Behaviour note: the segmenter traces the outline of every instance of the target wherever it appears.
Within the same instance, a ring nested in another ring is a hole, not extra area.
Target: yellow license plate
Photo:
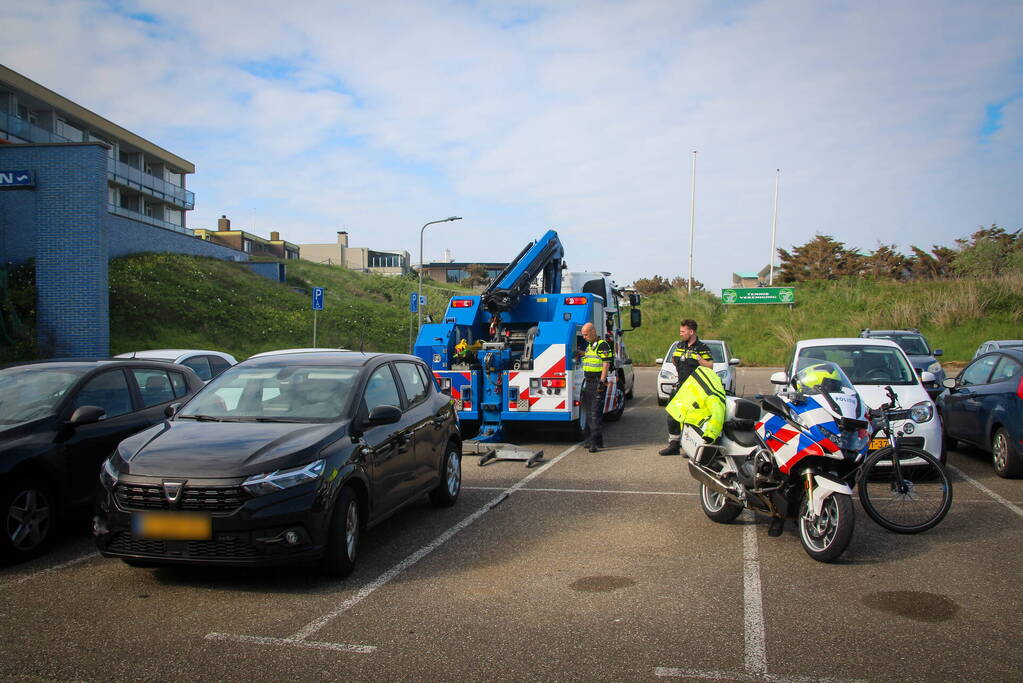
[[[870,441],[869,448],[870,451],[880,450],[889,446],[889,440],[886,438],[874,438]]]
[[[133,535],[138,538],[158,540],[208,540],[212,538],[212,521],[210,516],[196,513],[175,513],[138,513],[132,516]]]

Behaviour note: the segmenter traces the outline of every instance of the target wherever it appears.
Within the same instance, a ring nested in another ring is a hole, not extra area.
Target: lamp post
[[[691,296],[693,284],[693,247],[695,220],[695,201],[696,179],[696,159],[697,151],[693,150],[693,157],[692,186],[691,215],[691,222],[689,246],[689,269],[688,292]]]
[[[778,196],[780,177],[780,169],[776,169],[776,176],[772,224],[771,250],[770,257],[769,286],[773,286],[773,280],[776,239],[776,231],[778,207]]]
[[[422,299],[423,263],[423,237],[426,227],[433,224],[452,221],[461,220],[461,217],[456,216],[452,216],[447,218],[429,222],[422,226],[420,235],[419,268],[417,303],[418,321],[418,325],[417,329],[421,328],[423,312],[421,303]]]

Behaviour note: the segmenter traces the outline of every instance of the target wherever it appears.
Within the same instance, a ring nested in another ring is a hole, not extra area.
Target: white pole
[[[691,295],[693,286],[693,247],[695,220],[695,201],[696,179],[696,159],[697,151],[693,150],[692,188],[691,217],[690,241],[689,248],[689,269],[688,292]]]
[[[776,177],[772,226],[771,248],[770,259],[770,268],[769,285],[773,287],[773,282],[774,262],[776,250],[776,231],[778,207],[778,199],[780,175],[780,169],[776,169]]]

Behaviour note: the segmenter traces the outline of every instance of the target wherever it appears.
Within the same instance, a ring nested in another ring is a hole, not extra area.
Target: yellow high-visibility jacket
[[[683,383],[674,397],[670,400],[665,409],[678,423],[691,425],[707,439],[711,441],[716,440],[722,431],[726,411],[725,392],[722,384],[716,373],[709,368],[701,366],[696,368]]]

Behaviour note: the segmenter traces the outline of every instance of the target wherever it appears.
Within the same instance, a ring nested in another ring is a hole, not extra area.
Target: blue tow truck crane
[[[456,295],[450,300],[442,322],[422,325],[413,351],[431,367],[442,391],[453,397],[468,449],[482,455],[481,464],[492,458],[528,460],[527,465],[535,464],[542,453],[530,455],[505,442],[508,432],[539,423],[566,427],[577,439],[585,432],[586,416],[580,403],[583,374],[576,351],[584,346],[580,330],[587,321],[593,323],[599,335],[611,342],[615,352],[615,367],[609,377],[609,388],[604,407],[606,421],[620,418],[626,399],[631,397],[634,380],[633,369],[624,344],[624,333],[641,325],[638,294],[627,295],[612,282],[608,273],[565,273],[563,247],[554,229],[527,245],[480,295]],[[627,300],[631,306],[629,330],[622,327],[620,305]]]

